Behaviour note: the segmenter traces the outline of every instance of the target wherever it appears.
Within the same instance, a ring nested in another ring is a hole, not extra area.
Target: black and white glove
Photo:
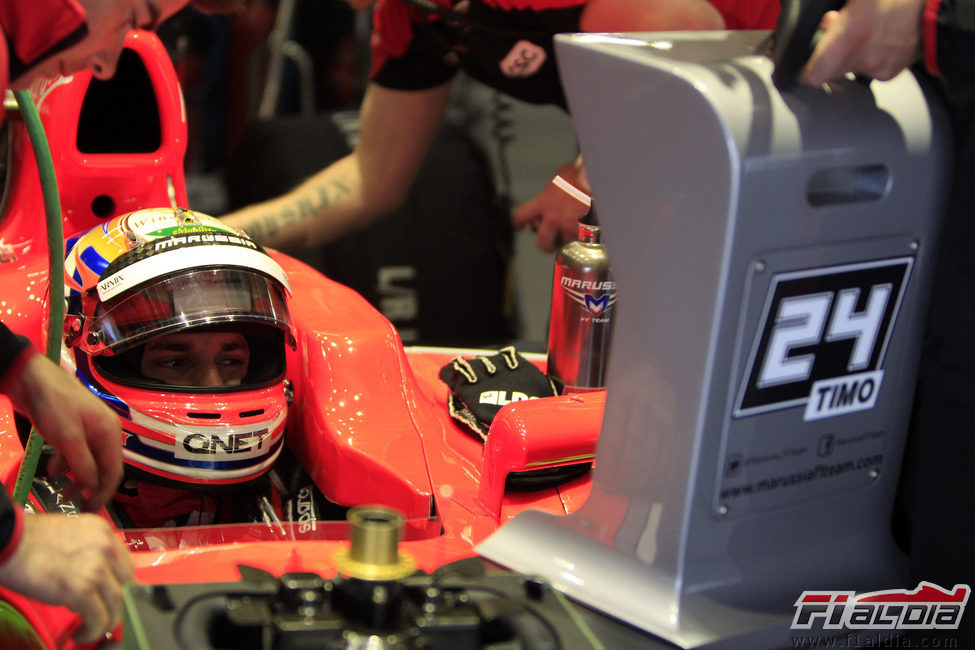
[[[440,370],[439,377],[447,384],[451,391],[448,401],[448,409],[451,416],[469,426],[481,439],[485,441],[491,423],[501,407],[511,402],[558,395],[559,391],[551,379],[516,351],[515,346],[508,346],[489,356],[477,356],[469,360],[458,355]]]

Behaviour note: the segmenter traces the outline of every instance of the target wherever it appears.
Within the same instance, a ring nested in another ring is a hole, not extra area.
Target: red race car
[[[265,278],[249,297],[264,296],[259,318],[276,326],[287,367],[248,393],[260,403],[262,453],[254,453],[253,430],[221,412],[237,405],[238,394],[126,387],[101,374],[89,359],[107,347],[124,342],[133,322],[114,312],[116,329],[91,336],[83,319],[94,316],[81,299],[112,271],[90,261],[98,253],[107,265],[125,251],[111,251],[112,233],[127,229],[153,239],[152,228],[132,228],[138,219],[183,220],[229,241],[235,234],[221,231],[217,221],[189,210],[182,165],[187,139],[184,103],[170,57],[153,33],[132,32],[113,81],[97,81],[85,72],[31,89],[51,147],[61,201],[67,254],[67,347],[61,359],[123,418],[125,461],[135,471],[184,484],[234,485],[233,516],[172,517],[152,527],[119,501],[103,511],[131,548],[140,584],[238,581],[240,564],[278,575],[292,571],[336,574],[335,554],[347,546],[346,509],[374,503],[394,508],[405,517],[401,548],[425,572],[473,554],[473,546],[518,512],[530,508],[558,514],[574,511],[589,496],[589,474],[605,403],[603,392],[511,402],[499,410],[484,441],[448,413],[449,388],[438,375],[454,356],[494,355],[495,351],[404,347],[392,324],[359,295],[291,257],[254,247],[253,259]],[[0,206],[0,268],[4,323],[44,348],[49,304],[49,251],[41,217],[44,212],[40,177],[24,124],[12,116],[4,128],[6,164]],[[70,648],[77,619],[68,611],[2,591],[8,621],[19,621],[36,647]],[[8,399],[0,399],[0,480],[12,490],[24,453],[24,439]],[[69,477],[35,476],[28,506],[33,511],[76,512]],[[211,286],[197,283],[182,313],[212,309]],[[173,451],[174,443],[224,462],[196,464]],[[162,422],[175,401],[185,419]],[[230,471],[222,479],[207,474],[215,466]],[[544,371],[544,357],[524,355]],[[194,263],[201,269],[220,261],[203,259]],[[252,488],[254,476],[261,478],[264,492]],[[153,312],[157,324],[173,323]],[[251,341],[252,359],[261,350]]]

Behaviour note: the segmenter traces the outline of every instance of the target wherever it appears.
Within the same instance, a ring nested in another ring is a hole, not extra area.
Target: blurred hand
[[[816,85],[849,72],[860,73],[879,80],[891,79],[913,62],[920,53],[922,40],[922,14],[925,0],[848,0],[841,10],[826,12],[821,25],[825,32],[804,69],[800,79],[805,83]]]
[[[115,628],[122,619],[122,585],[134,579],[134,565],[126,548],[116,536],[108,522],[97,515],[87,514],[71,517],[55,514],[28,515],[24,516],[23,534],[17,549],[0,568],[0,584],[26,596],[55,605],[64,605],[81,617],[83,624],[74,635],[77,642],[86,643],[96,641]]]
[[[24,367],[8,394],[17,410],[29,418],[43,438],[54,447],[57,453],[48,469],[53,475],[70,468],[86,499],[86,510],[95,511],[110,500],[122,478],[121,427],[118,415],[60,367],[41,354],[34,354]]]
[[[536,244],[541,250],[552,252],[565,243],[576,240],[578,233],[578,220],[588,212],[588,206],[553,183],[549,183],[538,196],[524,203],[515,210],[512,217],[513,226],[517,229],[531,227],[537,231]],[[557,169],[557,174],[586,194],[590,193],[583,171],[577,163],[568,163]]]

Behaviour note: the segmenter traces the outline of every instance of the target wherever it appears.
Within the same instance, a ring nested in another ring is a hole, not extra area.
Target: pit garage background
[[[205,15],[190,7],[175,15],[159,32],[175,63],[186,97],[190,135],[186,162],[187,186],[192,208],[218,215],[228,210],[228,167],[247,165],[249,152],[240,160],[241,141],[250,124],[260,120],[297,120],[329,114],[347,131],[354,131],[356,112],[367,75],[370,14],[353,12],[342,0],[249,0],[246,12],[235,17]],[[570,120],[562,110],[551,106],[536,106],[502,96],[461,74],[455,82],[452,104],[446,119],[470,137],[488,161],[497,193],[506,195],[513,207],[533,197],[548,183],[558,165],[571,159],[578,153]],[[514,338],[526,349],[543,352],[547,333],[554,255],[537,249],[532,231],[513,232],[509,303]],[[426,341],[402,327],[404,343],[451,343],[464,341]],[[496,341],[474,341],[482,345]]]

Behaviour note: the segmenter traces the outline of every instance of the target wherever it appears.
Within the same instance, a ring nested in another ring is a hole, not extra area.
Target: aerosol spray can
[[[612,328],[616,307],[616,287],[604,245],[600,241],[600,228],[595,222],[595,213],[591,211],[579,224],[578,239],[563,246],[557,255],[555,263],[548,349],[547,372],[564,385],[564,393],[579,392],[604,388]]]

